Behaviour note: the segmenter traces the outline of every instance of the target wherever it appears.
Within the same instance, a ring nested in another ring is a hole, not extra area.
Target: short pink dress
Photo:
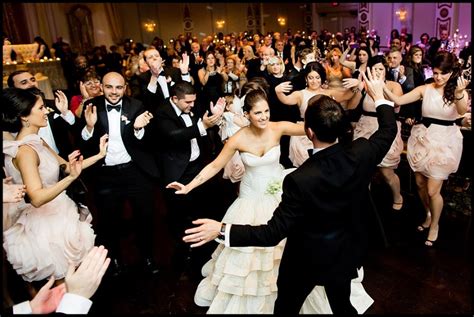
[[[24,201],[18,203],[17,215],[10,214],[11,223],[8,228],[4,227],[3,238],[3,246],[8,260],[19,275],[28,282],[44,280],[52,275],[57,279],[64,278],[70,262],[79,265],[83,259],[94,245],[95,235],[90,225],[91,217],[84,222],[79,221],[79,214],[75,203],[63,192],[50,201],[37,208]],[[43,144],[42,140],[37,134],[32,134],[19,141],[3,141],[3,152],[5,156],[5,167],[7,176],[12,176],[14,185],[23,183],[20,173],[13,164],[12,159],[16,157],[19,146],[26,145],[37,151],[40,161],[38,168],[43,188],[49,187],[58,182],[59,166],[57,159]]]
[[[407,143],[407,159],[413,171],[418,172],[429,178],[441,180],[446,180],[450,174],[456,172],[459,166],[462,154],[463,146],[463,136],[459,127],[453,123],[450,125],[430,124],[428,128],[423,124],[414,125],[411,130],[411,134]],[[453,103],[445,105],[441,94],[431,85],[426,86],[422,103],[422,117],[449,121],[453,121],[459,117],[456,107]]]
[[[374,100],[368,95],[365,95],[363,102],[363,108],[364,112],[361,116],[354,129],[354,133],[353,138],[354,140],[358,138],[363,137],[368,139],[375,131],[377,131],[379,126],[378,123]],[[383,159],[378,166],[380,167],[393,168],[393,169],[397,168],[401,158],[401,154],[403,150],[404,146],[403,141],[401,137],[401,123],[397,120],[397,126],[398,128],[396,136],[389,150]]]

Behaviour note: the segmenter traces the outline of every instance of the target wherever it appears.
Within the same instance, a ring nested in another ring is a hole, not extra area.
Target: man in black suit
[[[131,96],[142,101],[146,109],[152,113],[154,113],[159,105],[162,105],[169,97],[169,90],[173,85],[182,81],[186,81],[190,82],[191,78],[189,72],[189,57],[187,53],[183,53],[179,69],[172,67],[163,68],[163,60],[158,50],[152,46],[144,51],[143,57],[150,69],[144,73],[139,75],[137,81],[138,89],[131,89],[136,93]]]
[[[74,114],[69,110],[67,97],[63,92],[58,90],[55,94],[57,99],[53,100],[48,100],[43,97],[45,104],[51,110],[48,114],[48,126],[39,129],[38,133],[43,140],[57,153],[63,158],[68,160],[68,156],[74,149],[74,143],[73,135],[76,122]],[[36,79],[29,71],[24,70],[20,70],[11,73],[7,80],[8,87],[13,87],[21,89],[26,89],[34,87],[39,89],[38,81]]]
[[[224,241],[226,246],[236,247],[249,246],[274,246],[287,236],[287,241],[281,262],[277,284],[278,294],[274,310],[276,314],[297,315],[304,301],[316,284],[324,286],[333,314],[357,314],[350,302],[350,289],[351,279],[357,276],[357,268],[361,266],[367,249],[367,234],[366,219],[369,206],[369,184],[377,166],[389,149],[396,135],[397,129],[392,102],[383,99],[383,80],[379,78],[373,80],[370,74],[371,81],[366,79],[369,94],[375,101],[378,117],[379,129],[368,139],[360,138],[348,144],[342,144],[337,140],[347,133],[347,122],[342,106],[329,96],[319,95],[312,97],[309,101],[305,116],[305,126],[306,134],[313,144],[312,156],[295,171],[284,178],[282,200],[268,224],[258,226],[225,224],[209,219],[200,219],[193,222],[202,226],[186,230],[185,242],[195,243],[191,247],[197,247],[219,236]]]
[[[205,261],[209,259],[211,250],[200,250],[189,259],[192,263],[186,262],[186,258],[190,256],[190,249],[181,239],[184,229],[191,224],[191,220],[197,215],[209,215],[209,205],[204,205],[203,197],[208,197],[202,193],[206,191],[206,185],[199,191],[193,191],[193,195],[175,195],[175,190],[164,187],[171,182],[176,181],[183,183],[189,183],[206,164],[205,156],[210,154],[204,152],[209,148],[206,130],[216,125],[220,118],[219,114],[210,115],[206,111],[201,120],[200,109],[194,109],[194,103],[196,99],[196,94],[192,85],[186,82],[182,82],[172,86],[170,94],[171,98],[158,108],[155,114],[154,124],[156,133],[154,138],[160,140],[160,147],[157,153],[157,159],[166,202],[171,234],[175,240],[175,253],[173,267],[179,275],[186,269],[184,265],[191,265],[197,275]],[[224,99],[220,98],[217,103],[223,103]]]
[[[130,202],[133,214],[133,224],[137,237],[138,247],[144,260],[145,270],[152,274],[156,274],[158,270],[153,260],[152,244],[153,238],[153,213],[154,201],[153,186],[154,178],[158,176],[158,171],[153,157],[144,147],[145,128],[153,117],[151,113],[145,110],[142,102],[136,99],[124,96],[126,86],[125,80],[121,74],[114,72],[109,72],[104,76],[102,83],[103,95],[94,98],[87,102],[82,121],[82,127],[81,135],[83,154],[97,149],[99,139],[103,134],[108,134],[108,144],[107,153],[103,161],[94,169],[96,202],[99,216],[98,229],[98,239],[109,249],[112,259],[112,270],[114,275],[119,275],[123,268],[120,262],[120,248],[121,216],[126,199]]]

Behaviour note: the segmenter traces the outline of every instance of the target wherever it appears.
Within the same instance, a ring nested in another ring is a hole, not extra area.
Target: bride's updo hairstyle
[[[32,109],[40,97],[39,90],[34,87],[29,89],[9,88],[4,89],[2,93],[2,130],[12,132],[14,133],[19,132],[22,127],[21,118],[29,115]]]
[[[267,97],[266,93],[262,90],[261,89],[257,89],[249,92],[245,95],[243,105],[243,111],[249,113],[252,108],[258,101],[263,100],[267,101]]]

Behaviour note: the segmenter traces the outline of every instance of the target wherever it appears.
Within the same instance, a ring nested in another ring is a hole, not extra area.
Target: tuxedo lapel
[[[129,104],[126,99],[122,99],[122,108],[120,122],[121,134],[123,138],[124,134],[124,130],[127,123],[127,120],[128,121],[130,120],[129,116],[130,109]],[[129,122],[128,122],[129,125],[131,123]]]
[[[101,98],[99,102],[100,102],[100,105],[97,105],[97,110],[98,120],[100,120],[104,128],[104,132],[109,133],[109,128],[108,121],[107,112],[105,104],[105,98]]]

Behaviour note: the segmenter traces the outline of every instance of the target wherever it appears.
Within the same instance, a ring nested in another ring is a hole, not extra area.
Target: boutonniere
[[[130,119],[129,121],[128,118],[124,115],[121,116],[121,121],[125,121],[125,123],[126,125],[130,123]]]
[[[55,112],[53,111],[55,110],[50,107],[46,107],[46,108],[48,111],[48,113]]]
[[[172,81],[172,78],[169,76],[166,77],[166,82],[169,83]]]

